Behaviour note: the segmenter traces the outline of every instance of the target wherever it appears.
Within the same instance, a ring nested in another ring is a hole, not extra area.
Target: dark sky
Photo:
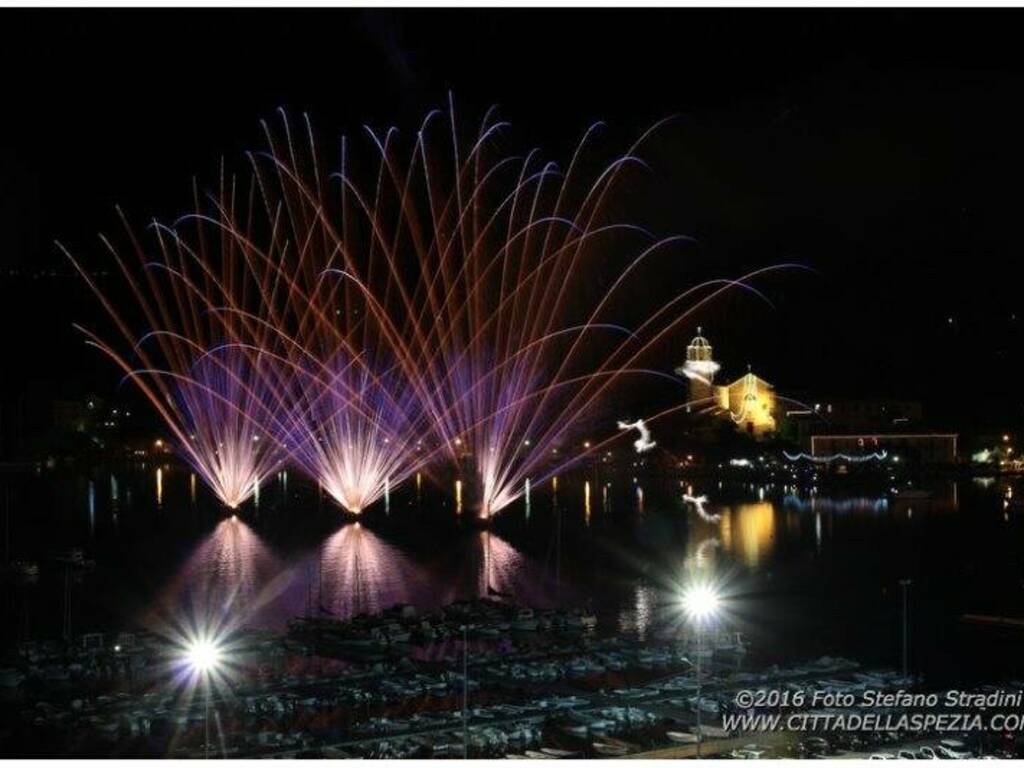
[[[0,267],[33,270],[63,265],[52,242],[57,237],[81,254],[97,253],[95,233],[115,228],[114,203],[137,217],[172,217],[188,206],[191,177],[214,177],[217,161],[261,144],[258,121],[282,105],[293,114],[309,111],[322,135],[357,132],[362,124],[412,126],[453,89],[459,110],[474,117],[496,102],[524,142],[563,158],[590,122],[602,117],[625,142],[662,116],[679,115],[650,149],[656,191],[643,199],[658,231],[688,233],[699,240],[685,266],[694,280],[782,261],[807,264],[817,272],[781,274],[764,285],[776,309],[746,299],[724,301],[702,318],[720,357],[735,372],[749,363],[781,389],[821,396],[891,396],[923,399],[936,423],[1017,427],[1024,413],[1019,373],[1024,165],[1022,12],[945,10],[680,10],[166,11],[0,11],[0,71],[5,72],[0,140]],[[113,385],[116,375],[82,347],[70,324],[96,315],[72,280],[5,278],[1,298],[10,365],[2,373],[5,403],[18,402],[25,392]]]

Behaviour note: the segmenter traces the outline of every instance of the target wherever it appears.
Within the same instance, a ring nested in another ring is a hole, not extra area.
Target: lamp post
[[[696,729],[697,733],[696,758],[700,759],[703,736],[701,729],[701,707],[702,677],[701,662],[703,651],[703,633],[705,625],[714,619],[719,611],[721,600],[720,596],[710,584],[702,582],[692,584],[684,590],[681,601],[683,609],[696,630],[697,646],[695,670],[696,676]]]
[[[909,656],[908,652],[909,630],[908,603],[908,591],[913,581],[908,578],[904,578],[899,581],[902,594],[902,673],[905,679],[909,672]]]
[[[210,725],[209,721],[210,695],[209,679],[205,676],[204,681],[204,687],[205,691],[204,696],[204,759],[209,759],[210,753]]]
[[[701,709],[702,677],[701,662],[703,651],[703,630],[698,626],[697,632],[696,675],[696,727],[697,733],[696,756],[699,760],[701,756],[701,744],[703,740],[703,733],[701,727]]]
[[[468,759],[468,650],[468,624],[463,624],[462,628],[463,632],[463,701],[462,708],[463,742],[463,759]]]
[[[186,659],[193,672],[201,679],[204,690],[204,758],[208,759],[210,755],[210,726],[211,676],[219,666],[221,659],[221,649],[212,640],[200,638],[191,643],[186,652]]]

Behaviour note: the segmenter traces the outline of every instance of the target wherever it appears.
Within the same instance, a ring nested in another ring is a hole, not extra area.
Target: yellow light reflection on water
[[[462,484],[462,480],[456,480],[455,485],[456,514],[461,515],[463,510]]]
[[[720,514],[720,521],[719,526],[721,543],[725,550],[731,553],[733,549],[732,522],[732,512],[730,508],[725,507]]]
[[[723,510],[720,526],[720,535],[723,547],[733,556],[749,566],[757,566],[764,562],[774,549],[775,539],[775,514],[774,505],[770,502],[758,502],[749,504],[742,504]]]
[[[190,501],[194,504],[196,500],[196,486],[197,486],[195,473],[190,473]]]
[[[156,470],[156,502],[158,507],[162,506],[163,488],[163,475],[162,468],[158,467]]]
[[[585,481],[584,490],[584,502],[585,522],[589,527],[591,520],[591,487],[589,481]]]

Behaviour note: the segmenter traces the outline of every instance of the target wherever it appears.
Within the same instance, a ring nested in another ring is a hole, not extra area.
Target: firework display
[[[199,234],[190,246],[181,233],[155,224],[156,253],[148,255],[128,227],[138,265],[121,256],[107,238],[103,239],[136,301],[132,308],[149,330],[136,336],[127,310],[120,310],[83,269],[79,270],[119,330],[126,345],[122,349],[81,327],[89,342],[107,354],[141,390],[172,432],[179,450],[220,501],[234,510],[256,491],[260,481],[283,462],[286,447],[280,440],[287,403],[282,397],[286,370],[276,362],[271,343],[277,338],[267,325],[254,322],[237,304],[251,288],[241,283],[252,278],[240,266],[231,243],[224,240],[215,260],[206,251],[206,240]]]
[[[326,163],[307,119],[299,133],[283,114],[275,127],[264,123],[267,151],[252,153],[242,180],[222,170],[216,194],[196,193],[195,211],[169,226],[152,225],[153,248],[127,229],[138,263],[135,267],[104,239],[135,299],[139,316],[131,319],[80,269],[122,335],[124,348],[84,331],[146,395],[173,433],[182,453],[223,503],[236,508],[283,462],[298,466],[348,511],[357,514],[414,473],[446,464],[476,475],[474,508],[487,519],[520,496],[528,481],[542,482],[619,436],[606,411],[620,383],[640,376],[679,382],[644,359],[699,306],[742,281],[713,281],[682,291],[627,322],[617,316],[621,293],[641,287],[646,263],[678,253],[687,237],[654,238],[640,226],[619,220],[610,212],[626,181],[647,170],[640,151],[654,128],[624,153],[603,162],[594,146],[602,126],[590,127],[564,169],[530,151],[520,155],[503,150],[508,126],[490,111],[467,142],[450,103],[446,113],[431,111],[410,138],[392,128],[380,134],[368,129],[359,156],[346,138],[334,163]],[[605,440],[583,441],[582,426],[611,423]],[[661,413],[622,426],[641,430]],[[581,291],[599,275],[606,289]]]

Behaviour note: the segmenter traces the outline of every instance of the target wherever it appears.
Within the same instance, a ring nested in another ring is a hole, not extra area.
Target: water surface
[[[603,629],[649,635],[678,620],[677,593],[695,564],[719,581],[728,597],[728,624],[746,633],[758,660],[779,661],[829,653],[896,666],[900,657],[900,579],[909,579],[911,666],[935,678],[1020,675],[1014,638],[963,624],[964,613],[1024,616],[1024,528],[1007,481],[935,482],[926,497],[903,499],[851,490],[826,496],[789,487],[669,477],[643,478],[586,472],[539,484],[484,530],[469,524],[454,487],[439,488],[426,479],[396,490],[357,521],[345,516],[309,484],[286,472],[270,478],[236,517],[223,513],[185,467],[165,466],[105,467],[2,475],[7,558],[38,560],[42,570],[37,583],[6,580],[4,641],[180,621],[183,616],[228,615],[241,624],[282,630],[291,616],[372,613],[402,601],[428,612],[456,599],[492,595],[539,607],[587,605],[598,613]],[[56,557],[78,547],[97,563],[91,572],[70,575]],[[707,519],[683,500],[684,492],[708,495]]]

